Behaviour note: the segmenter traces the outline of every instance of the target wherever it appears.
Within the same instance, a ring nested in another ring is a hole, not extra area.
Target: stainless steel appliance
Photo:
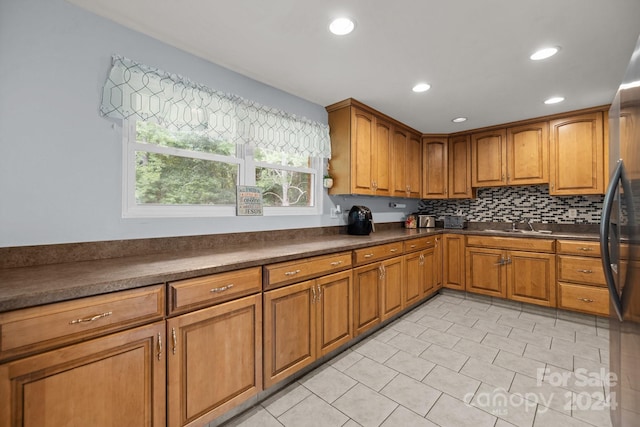
[[[611,419],[613,427],[638,426],[640,418],[640,332],[640,43],[639,39],[622,83],[609,110],[610,165],[613,172],[604,200],[600,231],[603,266],[610,296],[610,393]]]
[[[421,228],[433,228],[436,226],[435,223],[435,216],[431,215],[421,214],[417,214],[418,216],[418,227]]]
[[[375,231],[371,210],[365,206],[354,205],[350,210],[348,216],[348,223],[347,230],[348,234],[357,235],[369,235],[373,231]]]

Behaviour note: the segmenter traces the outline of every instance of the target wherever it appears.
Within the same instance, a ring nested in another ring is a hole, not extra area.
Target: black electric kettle
[[[347,230],[348,234],[357,235],[368,235],[372,232],[375,232],[375,229],[371,211],[368,207],[354,205],[350,210],[348,216],[348,223]]]

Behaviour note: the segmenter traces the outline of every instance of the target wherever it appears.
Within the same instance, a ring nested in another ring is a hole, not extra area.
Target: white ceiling
[[[640,31],[640,0],[232,0],[69,0],[75,4],[174,46],[262,82],[324,106],[353,97],[424,133],[447,133],[610,103],[622,78]],[[328,32],[329,20],[344,13],[357,21],[356,31],[340,38]],[[545,61],[533,62],[527,58],[534,50],[547,45],[562,46],[559,54]],[[431,83],[432,89],[422,94],[412,93],[411,86],[420,81]],[[552,106],[543,105],[543,100],[555,95],[565,96],[566,102]],[[460,115],[470,118],[465,124],[453,124],[450,120]]]

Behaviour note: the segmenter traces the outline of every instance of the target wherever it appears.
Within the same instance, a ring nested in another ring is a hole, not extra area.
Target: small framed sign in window
[[[263,216],[263,209],[262,192],[260,188],[256,186],[251,186],[239,185],[237,188],[237,216]]]

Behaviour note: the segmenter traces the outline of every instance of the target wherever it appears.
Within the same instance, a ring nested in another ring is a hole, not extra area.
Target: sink
[[[536,231],[520,229],[512,230],[514,229],[486,229],[483,231],[488,232],[502,233],[525,234],[529,234],[533,235],[542,234],[552,234],[552,230],[542,230]]]

